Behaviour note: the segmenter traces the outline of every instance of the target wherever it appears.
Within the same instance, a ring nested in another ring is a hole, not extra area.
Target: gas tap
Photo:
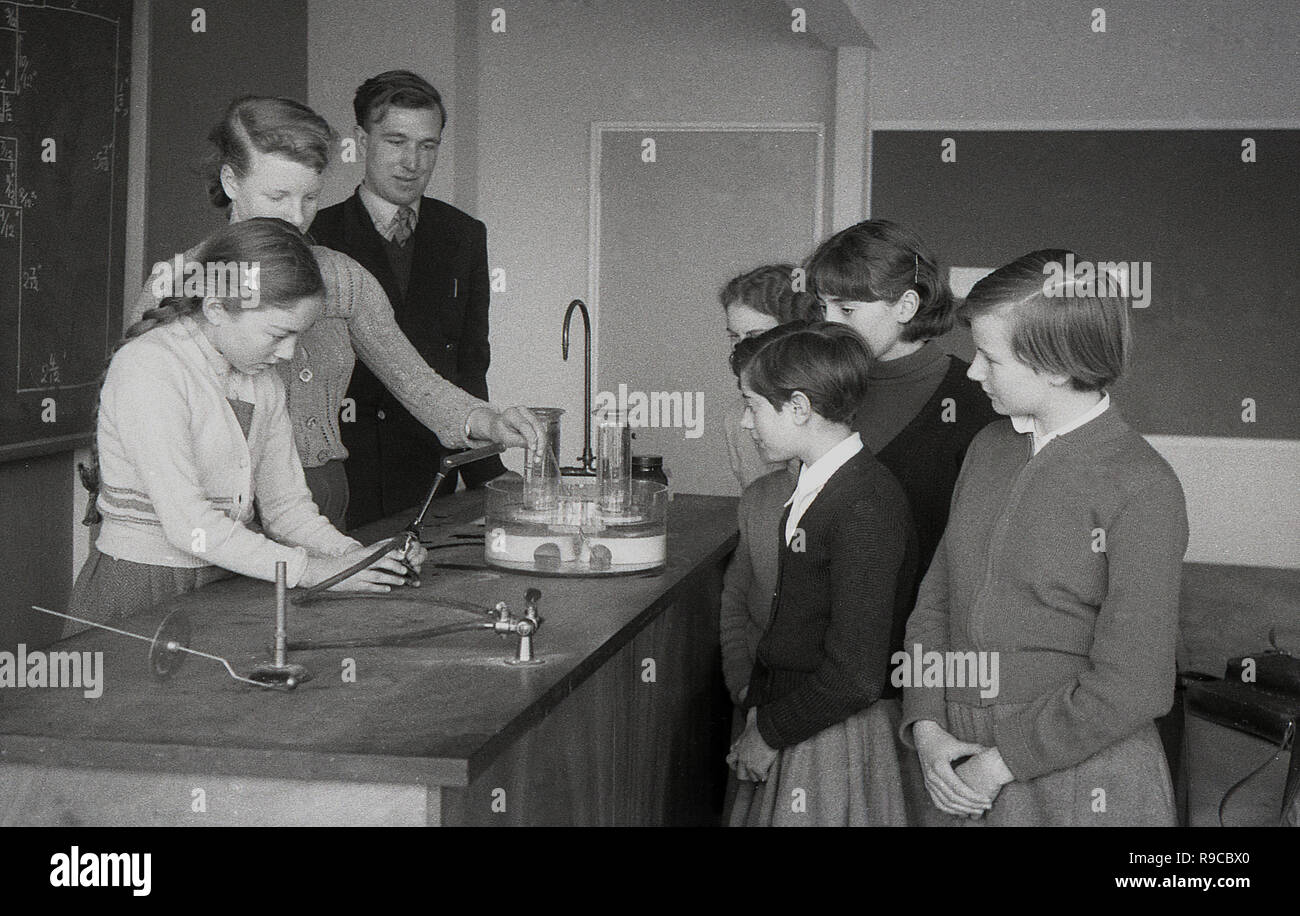
[[[516,657],[506,663],[517,666],[542,664],[542,660],[535,657],[533,650],[533,637],[540,628],[542,621],[537,606],[542,594],[535,588],[529,588],[525,593],[526,608],[523,616],[518,618],[513,616],[505,602],[500,602],[496,605],[497,619],[493,625],[494,631],[502,635],[514,634],[519,636]]]

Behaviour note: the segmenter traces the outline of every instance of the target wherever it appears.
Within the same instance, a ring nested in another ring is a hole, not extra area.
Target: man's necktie
[[[414,211],[408,206],[401,206],[398,210],[394,219],[393,240],[399,245],[404,245],[413,233],[414,217]]]

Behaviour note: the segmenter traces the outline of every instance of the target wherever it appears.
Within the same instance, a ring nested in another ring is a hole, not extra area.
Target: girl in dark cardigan
[[[1130,345],[1127,301],[1095,290],[1092,273],[1072,274],[1064,265],[1081,262],[1065,251],[1036,251],[980,280],[965,302],[978,352],[968,374],[983,386],[997,412],[1011,418],[987,426],[972,442],[955,488],[950,519],[907,626],[906,644],[912,656],[998,660],[993,691],[958,683],[905,685],[902,736],[915,744],[933,806],[957,822],[999,825],[1174,825],[1174,805],[1169,773],[1153,719],[1169,710],[1173,698],[1181,564],[1188,534],[1183,492],[1171,468],[1118,414],[1105,390],[1122,374]]]
[[[981,429],[997,417],[977,384],[966,378],[967,363],[944,352],[934,341],[954,327],[955,305],[945,272],[926,245],[912,232],[886,219],[861,222],[832,236],[818,247],[807,264],[809,288],[824,302],[827,320],[848,325],[862,336],[874,358],[867,389],[851,424],[865,444],[899,481],[909,501],[918,535],[919,565],[910,589],[913,596],[929,565],[946,524],[952,490],[969,443]],[[893,623],[892,648],[900,648],[907,613]]]
[[[734,825],[903,825],[906,821],[894,725],[899,717],[881,714],[878,702],[884,687],[890,622],[903,602],[915,563],[915,537],[906,500],[898,484],[849,428],[848,422],[865,386],[870,357],[857,334],[828,322],[809,325],[795,322],[738,344],[732,358],[746,404],[742,422],[769,461],[802,461],[796,489],[771,537],[779,538],[780,550],[772,616],[762,637],[743,703],[747,710],[746,726],[727,759],[740,781],[729,821]]]

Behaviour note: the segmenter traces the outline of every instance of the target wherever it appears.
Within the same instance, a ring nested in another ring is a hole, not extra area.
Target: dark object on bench
[[[1300,661],[1284,653],[1271,651],[1250,658],[1229,660],[1225,680],[1209,679],[1189,680],[1185,689],[1186,711],[1210,722],[1263,739],[1278,746],[1276,752],[1257,769],[1228,790],[1220,805],[1220,824],[1223,819],[1223,809],[1232,793],[1288,749],[1292,748],[1279,819],[1284,819],[1300,787],[1300,755],[1293,750],[1297,726],[1300,722],[1300,690],[1291,691]],[[1253,671],[1254,680],[1242,683],[1242,671]]]

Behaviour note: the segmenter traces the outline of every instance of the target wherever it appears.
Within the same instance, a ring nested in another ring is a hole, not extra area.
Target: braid
[[[209,268],[213,265],[258,264],[260,306],[241,302],[241,308],[287,307],[303,298],[323,296],[324,288],[317,260],[298,229],[278,219],[256,218],[226,225],[205,239],[186,259]],[[93,496],[82,524],[93,525],[100,520],[95,501],[101,486],[97,438],[102,389],[112,359],[125,343],[155,329],[200,312],[204,301],[212,291],[203,295],[163,297],[124,332],[124,338],[114,349],[100,378],[94,413],[94,442],[92,446],[93,466],[78,465],[82,483]]]
[[[202,300],[197,297],[168,297],[161,300],[157,306],[143,312],[140,319],[134,323],[125,331],[123,339],[117,346],[114,351],[130,340],[142,335],[156,327],[169,324],[184,316],[196,313],[200,308]]]
[[[97,499],[101,486],[101,479],[97,435],[102,389],[114,355],[129,341],[157,327],[172,323],[187,315],[193,314],[200,310],[202,299],[197,297],[166,297],[158,305],[143,312],[141,318],[128,327],[108,358],[98,380],[92,427],[91,465],[78,463],[77,468],[80,481],[89,494],[89,502],[81,524],[88,526],[99,524],[102,519],[97,507]]]

